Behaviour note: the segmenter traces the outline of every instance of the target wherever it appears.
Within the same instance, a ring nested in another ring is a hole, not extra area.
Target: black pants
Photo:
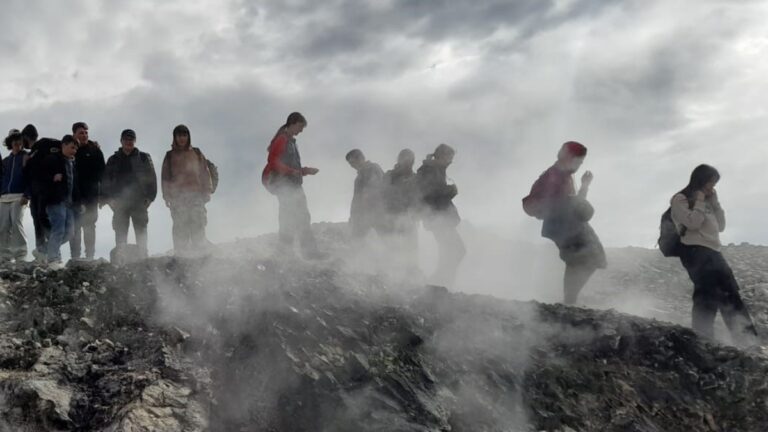
[[[30,210],[33,221],[35,237],[36,251],[43,253],[47,253],[47,244],[50,233],[51,227],[46,210],[46,206],[42,194],[38,191],[33,190],[30,201]]]
[[[692,327],[695,332],[712,339],[714,335],[713,327],[717,312],[720,311],[724,321],[732,336],[734,343],[738,345],[748,345],[753,343],[757,333],[750,315],[739,293],[739,286],[730,267],[721,253],[712,249],[701,246],[684,246],[681,251],[681,262],[688,272],[694,286],[692,316]]]

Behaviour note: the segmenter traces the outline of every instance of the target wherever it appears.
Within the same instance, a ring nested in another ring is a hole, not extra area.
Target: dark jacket
[[[206,158],[198,148],[190,145],[183,148],[172,144],[172,149],[166,153],[162,164],[161,181],[163,197],[167,201],[172,201],[190,195],[197,195],[207,203],[212,192],[212,182]]]
[[[36,195],[42,193],[42,185],[47,182],[43,175],[43,166],[48,156],[52,153],[57,153],[60,151],[61,141],[50,138],[42,138],[34,143],[31,147],[28,160],[24,168],[24,174],[27,182],[30,187],[31,193]]]
[[[421,199],[421,204],[428,210],[425,214],[425,221],[438,218],[446,222],[458,225],[461,219],[455,206],[452,201],[457,194],[457,190],[455,186],[447,184],[447,177],[446,173],[447,167],[439,165],[432,159],[427,159],[417,171],[416,180]]]
[[[97,202],[99,198],[101,182],[105,168],[105,158],[99,146],[95,142],[89,141],[84,145],[79,146],[76,155],[76,163],[79,189],[81,194],[82,201],[87,204]]]
[[[41,176],[43,180],[42,185],[42,192],[45,205],[55,205],[66,201],[68,193],[68,178],[66,166],[66,159],[59,150],[48,155],[40,167]],[[79,172],[77,168],[77,161],[75,160],[73,174],[74,174],[73,183],[72,199],[74,207],[78,205],[82,202],[82,198],[79,187],[80,182],[78,178]],[[58,174],[62,174],[62,180],[58,182],[54,182],[54,177]]]
[[[11,152],[2,162],[2,183],[0,186],[0,195],[22,193],[29,198],[29,192],[24,173],[24,166],[29,154],[27,151],[23,150],[15,155]]]
[[[157,179],[155,169],[150,155],[135,149],[127,156],[120,148],[108,159],[102,181],[102,192],[101,199],[105,202],[112,200],[124,204],[131,205],[154,201],[157,195]]]
[[[379,165],[370,161],[366,161],[364,166],[358,172],[354,184],[354,191],[351,208],[350,220],[354,222],[358,219],[374,220],[380,217],[382,207],[381,188],[383,176],[383,171]]]
[[[393,170],[388,171],[384,176],[383,183],[383,198],[387,212],[391,214],[401,214],[413,209],[416,204],[417,192],[415,180],[415,172],[411,169],[406,169],[396,166]]]

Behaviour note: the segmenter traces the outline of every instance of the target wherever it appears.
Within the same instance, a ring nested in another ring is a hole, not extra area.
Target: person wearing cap
[[[149,154],[140,151],[136,146],[136,132],[130,129],[121,132],[120,140],[121,146],[107,161],[102,183],[101,204],[109,206],[113,212],[112,226],[115,232],[116,248],[120,251],[127,243],[129,227],[132,222],[138,248],[142,258],[146,258],[148,254],[147,238],[148,214],[148,208],[157,196],[157,179],[153,162]]]
[[[29,150],[29,156],[24,168],[24,175],[29,188],[30,200],[30,211],[33,222],[35,237],[35,248],[31,251],[36,260],[40,262],[47,261],[47,245],[51,228],[46,209],[44,189],[47,182],[43,172],[43,166],[45,161],[51,154],[60,152],[61,141],[57,139],[47,138],[38,139],[38,131],[34,125],[28,124],[21,131],[24,142],[24,147]]]
[[[557,246],[560,252],[560,257],[566,264],[564,279],[564,304],[575,304],[579,294],[594,272],[607,266],[606,256],[602,245],[597,235],[588,222],[594,214],[594,209],[587,200],[588,191],[593,179],[593,174],[587,170],[582,176],[580,189],[576,193],[573,176],[582,165],[587,154],[587,148],[579,142],[569,141],[561,146],[555,164],[544,172],[534,184],[529,195],[523,199],[523,209],[530,215],[543,220],[541,236],[552,240]]]
[[[51,153],[46,157],[41,170],[44,179],[43,188],[44,200],[48,217],[51,223],[51,231],[47,246],[47,260],[50,267],[56,270],[63,268],[60,249],[62,245],[73,238],[74,234],[75,216],[82,207],[75,157],[78,150],[77,142],[71,134],[62,137],[60,151]]]
[[[24,148],[24,140],[20,132],[14,129],[5,140],[5,145],[11,153],[2,162],[2,178],[0,186],[0,259],[7,260],[23,261],[27,255],[27,242],[23,224],[24,209],[29,201],[29,191],[23,170],[29,154]]]
[[[466,253],[466,248],[463,240],[457,230],[461,219],[452,199],[459,193],[455,184],[448,184],[447,169],[452,163],[455,155],[455,149],[445,144],[440,144],[433,153],[427,156],[422,165],[417,171],[416,182],[420,195],[420,204],[422,208],[422,218],[425,229],[432,232],[438,245],[439,254],[437,268],[431,279],[436,284],[449,287],[454,284],[458,268]]]
[[[207,223],[207,215],[205,205],[210,199],[212,191],[212,180],[206,159],[201,150],[191,145],[191,136],[189,128],[184,125],[177,125],[172,132],[173,139],[172,148],[165,155],[162,166],[161,179],[163,199],[170,210],[173,223],[172,234],[175,254],[182,254],[196,251],[206,243],[205,230]]]
[[[105,167],[105,158],[97,142],[89,140],[89,129],[87,124],[83,122],[75,122],[72,127],[72,132],[78,146],[76,157],[76,168],[78,172],[78,185],[81,195],[83,207],[83,211],[76,214],[74,236],[70,244],[71,255],[73,259],[80,259],[82,251],[81,247],[84,243],[85,251],[85,257],[88,261],[95,257],[96,223],[98,219],[98,208],[101,182]]]

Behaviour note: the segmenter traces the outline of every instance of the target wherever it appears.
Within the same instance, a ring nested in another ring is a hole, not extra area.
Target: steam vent
[[[60,271],[44,271],[27,264],[0,269],[0,431],[223,431],[456,431],[624,431],[628,432],[719,431],[768,431],[768,364],[760,347],[744,351],[704,341],[686,327],[609,310],[501,300],[351,271],[338,258],[314,264],[295,258],[276,261],[263,252],[267,237],[233,245],[210,257],[193,259],[157,258],[119,268],[104,263],[68,267]],[[683,302],[690,292],[678,263],[659,260],[655,251],[619,250],[608,252],[635,264],[613,272],[605,286],[587,293],[595,299],[621,295],[622,286],[642,286],[651,293],[669,290],[666,313],[683,323],[689,311]],[[766,328],[768,280],[763,272],[753,272],[741,287],[762,332]],[[738,246],[725,251],[735,263],[750,261],[749,269],[768,268],[765,248]],[[333,242],[333,232],[320,236],[324,243]]]

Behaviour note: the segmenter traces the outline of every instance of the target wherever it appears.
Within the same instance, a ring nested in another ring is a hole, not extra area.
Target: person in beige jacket
[[[680,253],[680,259],[694,284],[692,318],[692,328],[699,334],[711,339],[714,335],[713,328],[717,312],[720,312],[735,344],[748,347],[756,342],[757,333],[750,315],[739,293],[739,286],[729,265],[720,251],[721,245],[719,235],[725,228],[725,213],[719,202],[715,187],[720,178],[718,171],[709,165],[700,165],[694,169],[688,185],[671,199],[671,214],[681,236],[682,247]]]

